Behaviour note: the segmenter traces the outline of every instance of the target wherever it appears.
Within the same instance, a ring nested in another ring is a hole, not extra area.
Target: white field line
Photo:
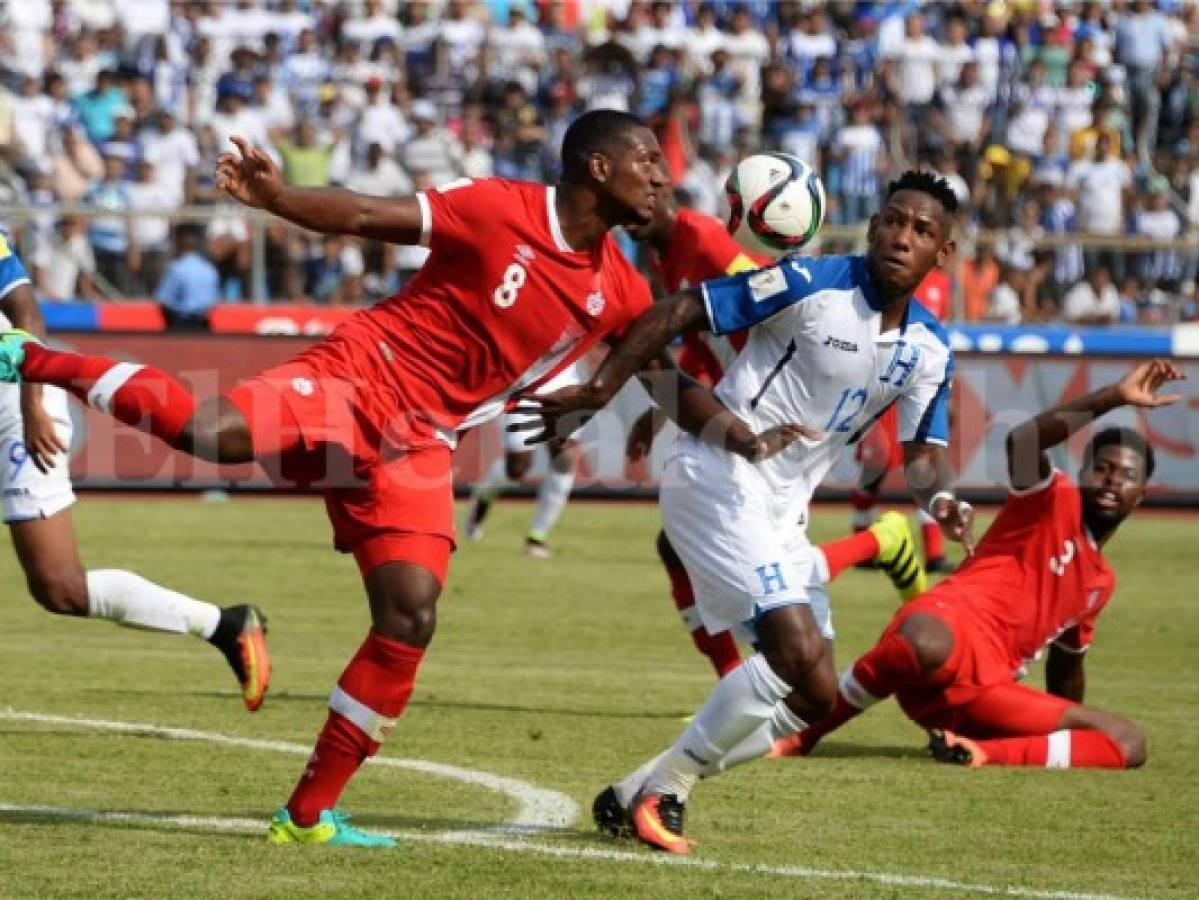
[[[962,882],[944,878],[896,873],[722,862],[657,853],[538,843],[521,836],[569,826],[578,816],[578,806],[560,793],[537,788],[522,781],[443,764],[376,756],[376,764],[450,778],[505,793],[518,801],[522,813],[506,824],[489,829],[440,832],[370,829],[409,842],[435,843],[539,855],[552,858],[607,861],[692,868],[713,872],[840,882],[866,882],[891,887],[982,895],[1034,898],[1041,900],[1120,900],[1115,895]],[[0,816],[20,814],[53,819],[135,827],[161,827],[262,836],[268,821],[254,819],[104,811],[37,805],[12,804],[0,801]],[[310,748],[286,742],[240,738],[219,733],[124,722],[41,714],[0,708],[0,719],[79,726],[117,733],[148,734],[172,739],[200,741],[255,750],[307,755]]]
[[[504,794],[517,803],[517,813],[505,823],[484,830],[522,833],[569,827],[578,819],[579,809],[573,799],[561,793],[537,787],[519,780],[450,765],[421,760],[377,756],[368,761],[373,765],[403,769],[462,782]],[[0,708],[0,719],[72,726],[99,731],[148,735],[174,740],[195,741],[253,750],[309,756],[312,747],[289,742],[253,739],[197,730],[69,716],[50,715]]]

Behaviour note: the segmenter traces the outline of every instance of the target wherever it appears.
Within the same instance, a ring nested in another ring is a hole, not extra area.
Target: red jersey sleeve
[[[467,246],[477,247],[480,235],[494,230],[497,213],[511,205],[505,203],[506,186],[504,180],[496,179],[475,180],[462,178],[416,195],[422,211],[422,245],[434,250],[451,251]]]
[[[1098,613],[1096,612],[1060,634],[1053,642],[1054,646],[1068,653],[1079,655],[1086,653],[1094,639],[1095,625]]]

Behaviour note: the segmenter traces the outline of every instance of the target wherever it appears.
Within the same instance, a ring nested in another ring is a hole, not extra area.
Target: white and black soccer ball
[[[730,209],[727,229],[742,247],[752,252],[775,257],[797,251],[811,241],[822,225],[826,208],[825,192],[820,178],[811,166],[795,156],[780,152],[764,152],[747,157],[734,168],[726,184],[726,194]]]

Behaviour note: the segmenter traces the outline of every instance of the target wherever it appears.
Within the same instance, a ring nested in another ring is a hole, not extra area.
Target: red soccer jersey
[[[605,336],[622,331],[653,302],[649,287],[608,234],[590,251],[573,251],[563,237],[554,204],[554,187],[501,179],[461,180],[419,195],[425,219],[424,240],[432,251],[423,267],[400,293],[353,317],[323,344],[333,357],[353,356],[352,368],[375,384],[381,414],[402,413],[441,431],[442,435],[479,424],[502,410],[514,393],[542,382],[584,354]]]
[[[717,219],[689,209],[680,209],[677,213],[675,227],[667,253],[659,259],[655,253],[650,255],[651,268],[668,293],[675,293],[708,280],[760,267],[771,260],[743,250]],[[679,359],[680,368],[693,377],[712,385],[719,381],[724,368],[744,345],[745,335],[740,333],[726,336],[692,332],[683,336],[684,347]]]
[[[1080,489],[1064,474],[1056,470],[1044,485],[1010,497],[972,555],[954,574],[929,591],[971,610],[978,625],[995,636],[999,646],[1009,655],[1014,670],[1039,654],[1051,640],[1068,649],[1084,651],[1092,641],[1095,618],[1114,593],[1115,577],[1083,521]]]

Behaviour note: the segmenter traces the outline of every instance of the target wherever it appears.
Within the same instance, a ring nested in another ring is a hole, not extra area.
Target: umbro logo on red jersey
[[[525,244],[519,244],[516,248],[516,254],[519,259],[526,263],[528,263],[535,259],[535,253],[532,248]]]
[[[589,294],[586,301],[586,310],[588,314],[594,317],[601,315],[604,310],[606,303],[604,296],[601,291],[596,291]]]

